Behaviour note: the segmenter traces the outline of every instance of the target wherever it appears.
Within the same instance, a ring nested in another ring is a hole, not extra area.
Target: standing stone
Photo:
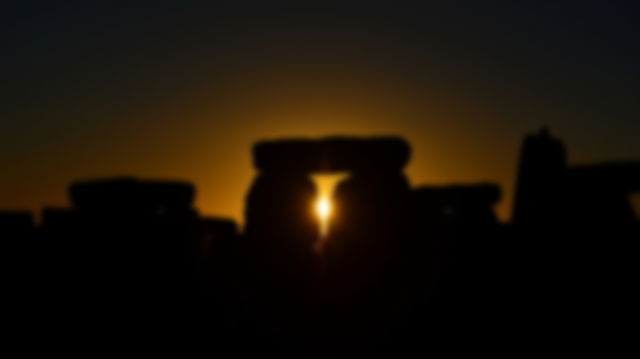
[[[301,342],[305,327],[309,325],[308,311],[310,307],[311,294],[317,271],[317,255],[314,250],[315,244],[319,238],[319,224],[313,210],[317,195],[315,186],[310,177],[310,173],[317,166],[318,146],[316,142],[297,140],[269,142],[258,143],[254,148],[254,164],[260,172],[255,179],[247,198],[245,239],[246,265],[254,277],[246,279],[254,281],[257,292],[255,303],[261,323],[256,330],[273,335],[273,339],[297,337],[293,342]]]
[[[399,269],[403,238],[406,204],[409,192],[409,184],[402,171],[409,158],[410,149],[406,142],[399,138],[344,139],[328,139],[326,142],[337,170],[350,170],[350,177],[338,186],[334,195],[335,212],[324,254],[327,264],[328,289],[335,316],[340,324],[336,329],[338,339],[356,346],[359,341],[368,342],[392,333],[382,333],[395,325],[394,321],[402,318],[400,304],[405,297],[398,289],[403,286],[403,278]]]
[[[561,222],[564,210],[558,205],[563,195],[563,188],[567,167],[566,151],[563,143],[559,140],[552,137],[547,129],[541,129],[538,134],[527,136],[521,150],[519,167],[517,179],[513,216],[514,225],[530,227],[553,226]]]

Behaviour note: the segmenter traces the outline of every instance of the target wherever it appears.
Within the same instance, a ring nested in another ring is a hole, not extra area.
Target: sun
[[[329,226],[332,213],[333,209],[330,197],[326,196],[320,196],[316,201],[314,205],[314,209],[315,213],[318,218],[320,226],[320,237],[323,238],[327,236],[329,230]]]
[[[318,244],[320,249],[323,243],[328,238],[330,224],[334,217],[338,215],[333,201],[334,195],[334,191],[339,183],[350,176],[348,173],[337,172],[339,173],[334,173],[311,175],[316,186],[317,192],[317,197],[314,199],[310,209],[317,220],[319,225],[319,234],[320,240]]]
[[[317,201],[315,205],[315,209],[318,216],[321,221],[327,221],[330,219],[332,212],[332,207],[330,199],[326,197],[322,197],[317,200]]]

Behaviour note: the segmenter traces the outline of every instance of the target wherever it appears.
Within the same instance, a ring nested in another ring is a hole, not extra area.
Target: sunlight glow
[[[323,197],[325,198],[320,198],[316,203],[316,210],[317,214],[322,222],[328,221],[330,218],[332,212],[332,208],[331,203],[329,198]]]
[[[324,239],[327,235],[329,230],[331,216],[333,210],[331,200],[329,196],[320,196],[317,200],[314,206],[315,212],[318,218],[320,226],[320,237]]]
[[[334,190],[338,183],[349,177],[347,173],[332,173],[330,174],[325,174],[312,176],[318,191],[318,196],[314,203],[312,209],[319,223],[320,229],[320,238],[319,249],[322,245],[322,242],[326,239],[330,229],[330,223],[334,215],[337,215],[332,199]]]

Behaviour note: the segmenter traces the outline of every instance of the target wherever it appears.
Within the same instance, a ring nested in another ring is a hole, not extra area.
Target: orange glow
[[[317,200],[315,205],[316,215],[318,216],[320,223],[320,234],[323,238],[328,234],[328,230],[331,216],[332,212],[332,206],[330,198],[326,197],[322,197]]]
[[[329,232],[331,219],[335,215],[336,215],[333,202],[332,200],[334,191],[339,182],[345,179],[349,175],[344,173],[336,173],[334,174],[312,176],[318,192],[317,200],[315,201],[313,210],[319,221],[320,227],[320,238],[322,239],[326,238]]]
[[[316,210],[318,215],[322,221],[325,221],[329,219],[332,212],[332,206],[329,198],[321,198],[317,201],[316,206]]]

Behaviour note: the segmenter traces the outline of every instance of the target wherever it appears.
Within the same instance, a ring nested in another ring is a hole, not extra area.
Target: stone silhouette
[[[635,255],[638,249],[637,240],[640,236],[630,200],[631,193],[637,192],[640,185],[640,162],[605,163],[586,166],[568,166],[565,146],[543,129],[539,134],[527,136],[522,149],[513,217],[514,235],[518,240],[515,250],[520,260],[517,264],[523,297],[536,302],[539,310],[535,315],[539,318],[547,318],[560,312],[572,320],[581,321],[581,312],[593,307],[624,308],[618,305],[632,298],[626,284],[632,281],[637,270]],[[597,321],[595,312],[591,319]],[[595,294],[592,288],[599,288]]]
[[[247,195],[244,229],[230,219],[201,216],[194,207],[196,188],[188,182],[147,180],[125,177],[77,182],[69,186],[70,208],[44,208],[37,224],[30,212],[0,212],[5,297],[18,315],[13,322],[45,327],[51,338],[69,336],[53,323],[66,323],[79,341],[110,338],[110,327],[132,336],[143,332],[163,340],[185,336],[219,352],[230,351],[239,355],[295,353],[299,356],[386,354],[457,352],[451,348],[503,348],[508,345],[553,349],[553,340],[539,340],[538,327],[547,335],[560,337],[569,332],[584,338],[602,337],[601,328],[612,328],[610,317],[624,318],[636,304],[635,284],[640,223],[630,203],[630,195],[640,192],[640,163],[631,161],[583,165],[569,165],[566,147],[546,129],[525,138],[521,151],[511,223],[499,221],[493,208],[502,198],[501,188],[491,183],[410,186],[404,172],[412,153],[409,144],[400,137],[330,137],[315,139],[288,139],[258,142],[252,150],[257,174]],[[348,172],[348,178],[338,185],[333,196],[335,211],[325,245],[319,250],[320,225],[312,210],[318,195],[310,175]]]

